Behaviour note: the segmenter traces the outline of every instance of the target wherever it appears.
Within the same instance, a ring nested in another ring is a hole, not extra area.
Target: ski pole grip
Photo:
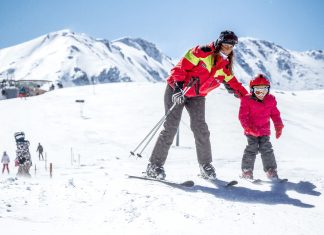
[[[187,83],[187,87],[191,87],[200,79],[197,77],[192,77],[188,84]]]
[[[198,77],[192,77],[192,78],[186,86],[184,90],[183,91],[183,95],[185,95],[192,86],[196,84],[194,83],[198,83],[196,82],[200,80],[199,79]]]

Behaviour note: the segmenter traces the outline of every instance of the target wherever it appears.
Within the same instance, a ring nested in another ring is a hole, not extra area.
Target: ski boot
[[[212,179],[210,180],[216,179],[216,177],[215,168],[209,163],[205,163],[207,164],[203,164],[199,165],[200,167],[201,176],[206,179]]]
[[[163,166],[159,166],[155,164],[151,163],[149,163],[146,170],[146,173],[148,177],[157,179],[164,180],[166,176]]]
[[[277,170],[272,168],[269,168],[267,172],[266,173],[267,178],[270,180],[274,181],[279,180],[278,173],[277,175]]]
[[[243,169],[242,172],[241,178],[249,180],[253,180],[253,171],[250,169]]]

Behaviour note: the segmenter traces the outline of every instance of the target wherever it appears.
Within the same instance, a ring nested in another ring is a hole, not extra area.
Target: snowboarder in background
[[[217,40],[205,46],[197,46],[189,50],[176,66],[171,71],[171,73],[167,80],[167,86],[165,92],[164,99],[165,111],[169,110],[174,103],[177,104],[170,115],[167,116],[166,120],[163,124],[164,128],[161,132],[151,155],[146,171],[148,177],[164,179],[166,175],[163,166],[167,158],[168,152],[178,128],[180,122],[183,109],[185,107],[190,115],[190,125],[194,135],[198,160],[202,177],[212,179],[216,178],[215,168],[211,165],[212,157],[210,139],[210,134],[205,119],[205,96],[212,90],[223,84],[228,91],[238,97],[244,96],[248,93],[246,90],[233,74],[233,61],[234,55],[233,48],[238,42],[237,36],[231,31],[222,31]],[[198,78],[198,81],[188,91],[184,96],[182,89],[189,83],[191,83],[193,78]]]
[[[29,150],[29,145],[30,145],[29,141],[25,140],[25,134],[22,132],[18,132],[14,134],[16,142],[17,147],[16,154],[15,165],[19,167],[18,168],[17,176],[20,176],[31,177],[30,173],[29,172],[30,168],[32,165],[31,156]]]
[[[280,112],[277,107],[277,103],[275,97],[269,93],[270,87],[270,82],[264,75],[260,74],[250,81],[251,94],[242,98],[239,113],[239,119],[244,130],[244,134],[246,135],[248,143],[244,151],[241,167],[242,169],[242,178],[253,180],[253,173],[256,156],[260,151],[263,165],[263,169],[266,173],[267,177],[272,180],[278,180],[277,166],[275,157],[270,139],[270,118],[273,121],[277,139],[281,136],[284,125],[280,116]]]
[[[36,152],[40,153],[39,154],[39,159],[40,161],[42,156],[42,160],[44,160],[43,151],[43,147],[39,142]]]
[[[2,175],[4,172],[6,168],[9,175],[10,171],[9,173],[9,167],[10,159],[7,153],[6,154],[6,150],[5,152],[4,150],[1,162],[3,164]]]

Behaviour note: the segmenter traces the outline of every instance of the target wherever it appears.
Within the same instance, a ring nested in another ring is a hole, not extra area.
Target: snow
[[[282,137],[278,140],[271,136],[278,165],[279,175],[283,178],[288,178],[289,182],[277,185],[254,185],[239,179],[241,158],[246,142],[243,132],[238,120],[239,101],[221,87],[207,96],[206,117],[210,129],[214,164],[218,177],[222,180],[238,180],[239,184],[232,188],[217,187],[197,176],[199,171],[195,150],[193,136],[190,129],[188,113],[184,111],[180,129],[180,147],[171,147],[165,167],[167,179],[174,181],[194,180],[196,185],[192,188],[174,188],[160,183],[127,178],[126,174],[139,175],[145,170],[154,140],[143,153],[144,158],[129,157],[129,151],[133,150],[163,115],[163,95],[166,84],[158,83],[116,83],[101,85],[68,88],[52,91],[40,96],[23,99],[13,99],[0,102],[1,115],[0,148],[7,151],[11,159],[10,167],[11,173],[0,175],[0,222],[1,234],[48,234],[235,234],[323,234],[324,203],[322,194],[324,190],[323,155],[324,104],[322,100],[324,90],[302,91],[291,92],[272,90],[277,99],[285,126]],[[23,130],[30,145],[33,162],[32,179],[14,178],[17,171],[13,163],[16,148],[13,133]],[[44,161],[39,161],[36,151],[39,142],[43,145],[48,159],[46,171]],[[265,179],[259,156],[255,166],[255,177]],[[49,176],[49,163],[53,163],[53,178]],[[84,104],[76,103],[80,99],[86,100]],[[71,164],[71,149],[75,160]]]

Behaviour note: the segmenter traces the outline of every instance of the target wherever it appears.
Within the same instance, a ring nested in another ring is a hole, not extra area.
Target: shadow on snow
[[[289,182],[281,183],[268,183],[272,186],[270,191],[265,191],[238,186],[226,188],[222,186],[217,187],[209,187],[205,186],[197,185],[191,188],[186,188],[180,187],[184,190],[190,192],[199,192],[208,193],[213,195],[218,198],[221,198],[226,200],[242,202],[253,203],[260,203],[272,205],[273,204],[284,204],[291,205],[299,207],[308,208],[312,208],[316,206],[308,204],[301,201],[301,200],[292,198],[287,195],[287,191],[295,191],[301,194],[305,194],[315,196],[321,195],[321,193],[314,190],[316,187],[313,183],[306,181],[301,181],[298,183]],[[226,183],[219,180],[219,185],[223,185]]]

